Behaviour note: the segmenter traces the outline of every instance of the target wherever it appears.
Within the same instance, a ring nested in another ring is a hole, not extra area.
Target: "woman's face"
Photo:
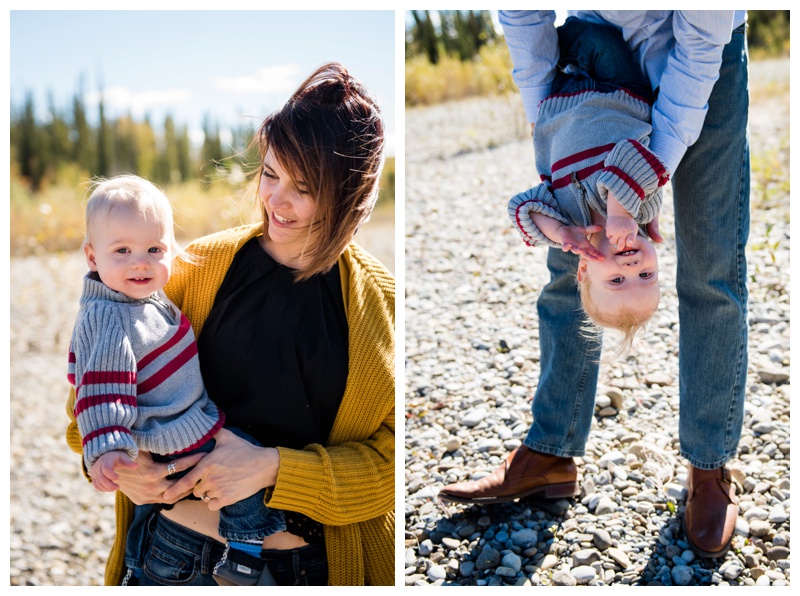
[[[315,200],[309,193],[304,180],[294,180],[281,166],[270,148],[264,158],[259,188],[259,193],[269,221],[265,248],[280,263],[297,268],[299,264],[298,260],[309,239],[309,234],[317,208]]]

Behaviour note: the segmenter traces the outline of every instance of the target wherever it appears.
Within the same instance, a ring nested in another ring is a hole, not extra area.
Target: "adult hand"
[[[646,229],[647,233],[651,240],[655,243],[663,243],[663,238],[659,232],[659,220],[660,212],[652,221],[646,224]]]
[[[593,233],[597,233],[603,230],[602,226],[598,225],[592,225],[584,227],[580,226],[568,226],[564,225],[558,229],[559,241],[564,252],[570,252],[584,257],[590,260],[599,261],[604,260],[604,256],[590,243],[588,236]]]
[[[113,469],[117,477],[116,482],[120,489],[130,500],[139,505],[154,503],[174,503],[191,493],[191,489],[179,494],[172,492],[170,498],[165,498],[165,491],[174,485],[175,481],[165,479],[170,473],[167,469],[167,463],[155,463],[148,452],[140,450],[138,455],[132,466],[117,466]],[[194,466],[208,454],[199,453],[176,459],[173,474],[186,470]]]
[[[221,429],[215,436],[217,446],[196,467],[164,493],[164,497],[169,503],[179,496],[193,492],[197,497],[206,498],[209,509],[213,511],[242,500],[254,494],[260,490],[275,485],[280,459],[277,449],[255,446],[226,429]]]

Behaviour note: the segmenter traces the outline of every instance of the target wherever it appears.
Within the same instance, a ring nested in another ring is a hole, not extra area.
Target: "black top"
[[[226,414],[226,426],[237,427],[256,438],[263,446],[300,449],[311,443],[326,444],[344,392],[348,369],[348,332],[338,264],[329,272],[301,282],[295,282],[292,269],[277,263],[253,238],[237,252],[217,294],[211,311],[198,338],[198,349],[203,379],[210,397]],[[311,541],[321,537],[321,526],[314,521],[315,531],[310,535],[306,526],[310,518],[298,523],[299,514],[286,512],[288,530]]]

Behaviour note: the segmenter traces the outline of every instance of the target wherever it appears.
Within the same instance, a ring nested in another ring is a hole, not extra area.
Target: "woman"
[[[166,466],[140,454],[135,469],[120,469],[116,505],[118,533],[106,566],[106,584],[117,585],[136,571],[141,585],[217,585],[210,573],[223,556],[223,539],[217,534],[218,510],[266,488],[265,506],[284,511],[288,530],[265,538],[262,556],[278,584],[385,585],[394,584],[394,282],[390,272],[351,241],[374,207],[383,159],[384,135],[379,109],[367,90],[339,64],[322,65],[299,88],[284,107],[266,119],[255,136],[262,161],[259,186],[263,222],[218,233],[199,240],[186,248],[191,257],[174,273],[166,289],[168,297],[187,315],[195,330],[204,381],[212,399],[227,415],[227,424],[252,436],[263,446],[256,446],[224,428],[212,453],[181,458],[170,474],[195,467],[177,482],[168,481]],[[73,420],[66,434],[71,447],[80,452],[80,440]]]

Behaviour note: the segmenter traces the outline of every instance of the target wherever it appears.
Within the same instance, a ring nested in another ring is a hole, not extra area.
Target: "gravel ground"
[[[79,457],[67,448],[64,435],[68,420],[65,409],[68,387],[66,376],[68,346],[77,311],[82,277],[86,271],[85,258],[78,252],[11,259],[12,298],[11,313],[11,371],[10,560],[10,585],[62,585],[79,586],[102,585],[105,563],[115,531],[113,494],[96,492],[82,475]],[[394,271],[393,222],[380,215],[359,233],[358,241]]]
[[[790,576],[789,299],[789,201],[788,60],[752,63],[751,137],[754,167],[748,269],[750,274],[749,361],[745,423],[738,456],[730,463],[741,503],[733,547],[723,559],[701,560],[687,547],[681,524],[685,501],[686,463],[678,454],[678,327],[672,199],[669,191],[660,224],[666,241],[659,249],[663,297],[657,316],[631,356],[601,368],[595,417],[586,456],[579,458],[581,496],[557,502],[528,500],[492,507],[445,506],[434,498],[439,488],[450,482],[486,475],[520,444],[531,422],[530,399],[538,377],[538,334],[535,299],[548,278],[543,251],[526,248],[506,220],[507,198],[534,183],[533,150],[517,99],[471,100],[406,113],[406,272],[405,585],[788,585]]]

